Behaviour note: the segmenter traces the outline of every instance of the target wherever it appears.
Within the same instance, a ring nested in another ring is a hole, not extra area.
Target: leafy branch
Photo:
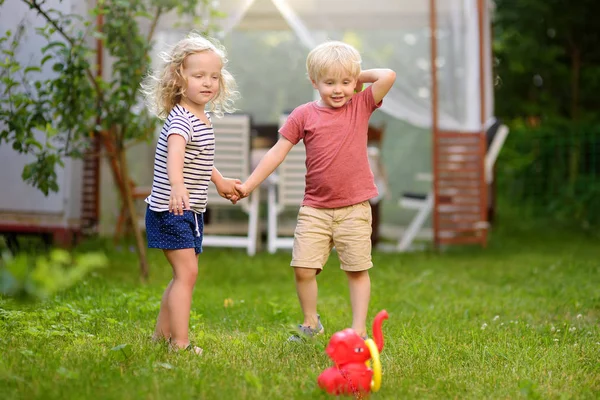
[[[82,36],[81,40],[77,42],[70,36],[66,33],[64,29],[60,26],[56,20],[50,17],[49,13],[42,8],[42,6],[46,1],[26,0],[22,0],[32,9],[36,10],[38,14],[44,17],[44,18],[71,46],[73,48],[79,47],[86,36]],[[90,68],[86,68],[85,70],[90,82],[94,87],[99,97],[102,97],[102,90],[96,81],[95,77]]]
[[[25,66],[19,60],[17,49],[23,29],[18,30],[14,35],[10,31],[0,38],[0,52],[4,57],[0,65],[0,142],[10,143],[15,151],[34,156],[35,160],[23,168],[22,179],[46,193],[59,190],[56,169],[63,164],[64,157],[97,156],[96,143],[100,144],[107,156],[115,185],[128,212],[128,223],[134,232],[143,278],[148,275],[144,243],[137,221],[136,210],[132,195],[132,182],[125,152],[134,143],[149,139],[156,128],[156,119],[140,106],[139,87],[149,68],[154,36],[162,16],[172,11],[197,20],[199,8],[212,17],[217,16],[209,0],[99,0],[86,16],[65,13],[49,8],[44,0],[21,0],[46,23],[35,29],[48,43],[41,49],[42,58],[37,65]],[[95,54],[99,58],[105,51],[111,61],[109,78],[97,76],[90,61]],[[99,45],[90,40],[90,30]],[[148,32],[142,32],[142,26],[148,26]],[[102,22],[95,26],[95,20]]]

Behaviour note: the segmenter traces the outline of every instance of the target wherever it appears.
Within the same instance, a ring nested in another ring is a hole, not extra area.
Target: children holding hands
[[[268,152],[245,182],[223,177],[214,166],[215,142],[210,113],[220,117],[226,112],[233,112],[233,102],[237,97],[234,79],[225,68],[227,62],[224,49],[213,41],[192,33],[173,47],[170,52],[162,54],[164,63],[156,75],[150,75],[142,85],[150,110],[165,121],[156,147],[152,190],[147,199],[146,228],[149,247],[162,249],[173,270],[173,278],[164,291],[153,339],[167,339],[173,349],[185,348],[201,355],[202,349],[190,344],[188,331],[192,294],[198,271],[198,255],[202,252],[203,214],[207,205],[207,190],[210,180],[214,183],[220,195],[235,203],[252,192],[278,167],[295,144],[303,139],[306,150],[306,188],[295,231],[291,265],[294,269],[297,294],[304,317],[298,329],[300,335],[311,336],[324,332],[317,309],[317,278],[334,247],[348,280],[352,313],[352,328],[363,337],[367,336],[366,321],[370,297],[371,284],[368,270],[373,266],[371,259],[371,211],[368,200],[378,195],[367,156],[367,132],[370,115],[378,108],[395,81],[395,73],[388,69],[361,70],[361,56],[355,48],[345,43],[334,41],[323,43],[311,51],[307,59],[308,76],[320,99],[296,107],[280,130],[281,138]],[[362,85],[371,83],[364,91]]]

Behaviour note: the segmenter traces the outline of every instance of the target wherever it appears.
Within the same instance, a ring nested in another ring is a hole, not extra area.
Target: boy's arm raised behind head
[[[282,163],[286,156],[292,148],[294,144],[284,137],[281,137],[278,141],[263,157],[256,168],[244,183],[243,185],[237,186],[240,193],[243,197],[247,196],[257,187],[270,175],[274,172],[277,167]]]
[[[372,83],[372,91],[375,103],[378,104],[386,95],[394,84],[396,77],[396,73],[390,69],[368,69],[361,72],[358,78],[358,83]]]

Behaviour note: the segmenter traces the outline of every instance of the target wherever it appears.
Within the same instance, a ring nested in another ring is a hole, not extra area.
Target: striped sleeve
[[[188,142],[190,141],[192,132],[192,126],[190,121],[188,117],[184,115],[175,115],[171,118],[169,127],[167,133],[167,137],[173,134],[177,134],[183,137]]]

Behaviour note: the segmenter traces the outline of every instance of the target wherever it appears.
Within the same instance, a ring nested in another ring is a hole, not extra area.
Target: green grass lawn
[[[120,251],[100,242],[85,244],[81,249],[104,247],[111,260],[110,267],[91,274],[81,284],[42,303],[22,304],[0,296],[0,399],[327,399],[319,389],[315,379],[331,363],[324,351],[330,334],[347,327],[351,323],[347,284],[334,254],[320,277],[320,312],[327,334],[307,343],[287,343],[288,332],[301,320],[288,253],[247,257],[243,251],[207,248],[200,260],[200,277],[196,287],[191,320],[191,336],[205,350],[201,358],[189,353],[174,354],[148,340],[154,325],[162,292],[171,272],[160,251],[150,251],[151,281],[145,285],[139,283],[135,256],[127,250]],[[600,394],[600,247],[597,240],[564,234],[559,237],[522,232],[493,238],[487,250],[472,248],[448,251],[443,254],[374,254],[373,284],[370,321],[379,310],[386,309],[391,317],[384,324],[385,345],[381,357],[384,375],[381,389],[372,399],[523,398],[598,398]]]

